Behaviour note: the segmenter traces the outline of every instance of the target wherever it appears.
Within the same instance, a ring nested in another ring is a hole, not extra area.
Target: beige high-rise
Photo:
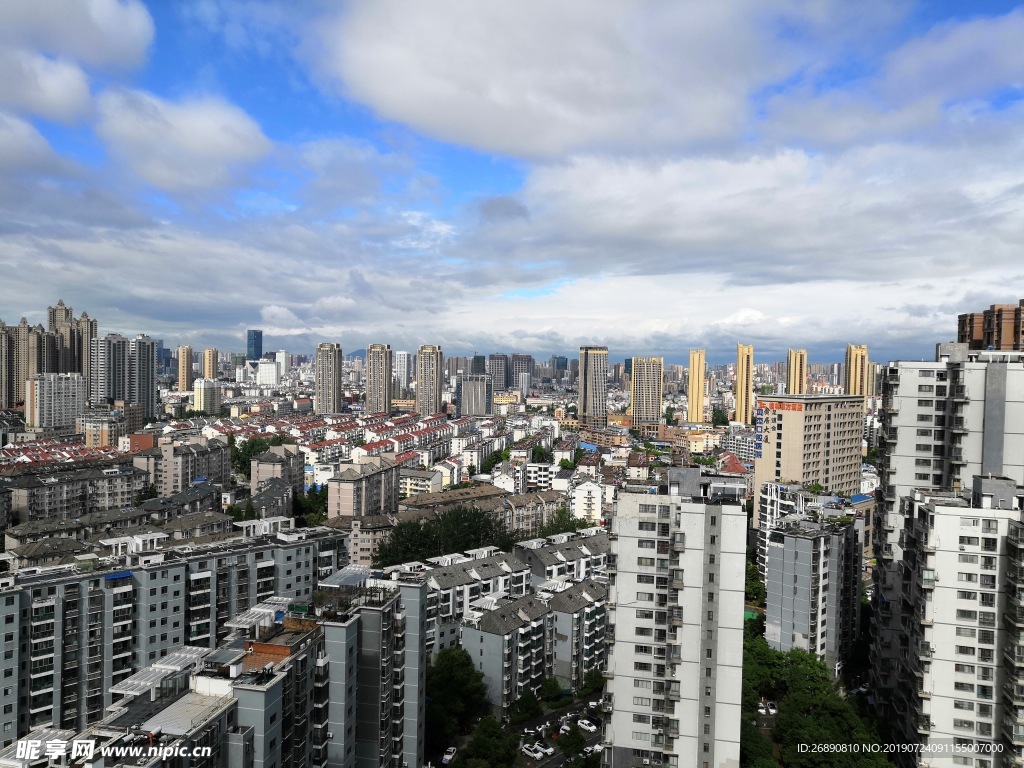
[[[789,348],[787,358],[787,394],[792,395],[799,395],[806,394],[807,370],[807,349],[794,350]]]
[[[735,390],[735,420],[748,424],[753,424],[754,389],[753,382],[754,349],[752,345],[737,344],[737,360]]]
[[[178,391],[183,392],[192,391],[194,381],[193,358],[193,351],[191,346],[179,346],[177,350],[178,362]]]
[[[857,345],[849,344],[846,349],[845,368],[845,394],[866,397],[869,393],[870,387],[868,381],[869,377],[868,354],[868,349],[866,345]]]
[[[314,412],[318,414],[331,414],[340,413],[342,406],[343,389],[342,384],[342,349],[339,343],[319,343],[316,349],[315,364],[315,389]]]
[[[661,422],[662,414],[664,359],[660,357],[632,357],[631,400],[630,409],[634,426],[655,425]]]
[[[578,386],[578,418],[581,426],[585,429],[603,429],[607,427],[607,398],[608,352],[607,346],[582,345],[580,349],[580,356]]]
[[[391,396],[393,383],[392,366],[392,351],[390,345],[384,344],[372,344],[367,348],[366,363],[366,412],[370,414],[379,413],[391,413]]]
[[[705,421],[704,409],[705,403],[706,375],[706,359],[705,350],[699,349],[689,351],[689,375],[687,393],[688,398],[687,409],[687,422],[700,423]]]
[[[416,362],[416,411],[424,416],[434,415],[441,412],[442,397],[444,382],[444,361],[442,347],[435,345],[423,345],[418,350]]]
[[[202,363],[202,378],[214,380],[218,378],[218,360],[219,354],[217,349],[213,348],[207,348],[203,350]]]

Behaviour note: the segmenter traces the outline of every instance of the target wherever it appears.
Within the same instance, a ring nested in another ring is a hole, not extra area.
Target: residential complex
[[[980,312],[965,313],[958,316],[957,342],[968,345],[971,350],[988,350],[1017,351],[1024,350],[1024,298],[1017,304],[993,304],[987,309]]]
[[[582,427],[589,429],[601,429],[607,426],[607,388],[608,366],[608,348],[604,346],[580,346],[579,377],[578,418]]]
[[[687,394],[687,421],[693,423],[706,422],[705,411],[706,385],[706,365],[705,350],[699,349],[689,351],[688,385]]]
[[[755,396],[753,375],[754,361],[754,350],[752,345],[737,344],[737,358],[735,380],[735,420],[747,424],[753,424],[754,418],[754,400]]]
[[[873,387],[871,383],[867,345],[847,345],[844,370],[845,374],[844,388],[847,395],[854,395],[864,397],[873,394]]]
[[[786,395],[801,395],[807,393],[807,349],[788,349],[787,354],[787,374]]]
[[[384,344],[372,344],[367,348],[366,365],[366,412],[371,414],[380,413],[390,414],[391,408],[393,381],[392,364],[392,351],[390,345]]]
[[[205,348],[202,353],[201,377],[205,379],[215,380],[219,378],[219,351],[215,348]]]
[[[179,392],[191,392],[195,376],[193,354],[193,350],[191,346],[186,345],[177,347],[178,370],[177,387]]]
[[[87,394],[87,387],[85,378],[79,373],[44,373],[29,377],[25,383],[25,427],[56,432],[56,433],[73,431],[75,420],[86,410]]]
[[[323,342],[317,345],[315,357],[315,397],[314,412],[320,414],[327,414],[338,413],[342,410],[341,406],[342,392],[342,350],[340,344]]]
[[[662,421],[664,362],[662,357],[632,357],[630,410],[633,428],[645,433],[653,430],[653,434],[657,436],[657,427]]]
[[[492,376],[485,374],[469,374],[457,376],[456,393],[456,399],[459,416],[491,416],[494,412],[494,402]]]
[[[440,413],[442,409],[442,400],[444,373],[444,359],[441,347],[433,345],[424,345],[419,348],[416,359],[416,411],[425,416]]]

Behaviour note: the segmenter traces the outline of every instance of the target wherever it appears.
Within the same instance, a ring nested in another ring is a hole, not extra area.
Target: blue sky
[[[1024,11],[1013,4],[724,0],[715,4],[609,1],[598,15],[589,1],[293,3],[246,0],[141,3],[137,0],[7,0],[0,13],[0,161],[0,319],[40,321],[57,297],[99,319],[102,329],[150,333],[168,342],[242,350],[245,327],[263,327],[268,346],[302,352],[327,339],[353,350],[379,340],[402,350],[439,342],[449,354],[496,351],[570,354],[581,343],[608,343],[613,357],[654,353],[682,363],[690,347],[704,347],[714,363],[731,359],[737,342],[754,343],[759,361],[780,359],[788,346],[809,348],[812,362],[840,360],[846,343],[868,343],[874,359],[929,357],[933,344],[955,334],[955,314],[1024,297],[1021,121],[1024,114]]]

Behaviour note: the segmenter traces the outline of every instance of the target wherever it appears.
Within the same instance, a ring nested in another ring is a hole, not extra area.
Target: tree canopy
[[[453,647],[440,651],[426,671],[425,691],[426,699],[426,747],[428,751],[440,751],[451,745],[458,734],[467,731],[471,723],[486,706],[486,690],[482,673],[476,670],[468,653],[463,648]]]
[[[460,506],[439,513],[436,519],[424,522],[411,521],[401,522],[392,528],[389,538],[378,546],[373,558],[374,567],[382,567],[414,561],[422,561],[428,558],[485,546],[494,546],[507,551],[513,547],[518,538],[513,532],[508,531],[502,522],[480,510]]]
[[[559,533],[572,532],[587,528],[592,527],[593,523],[587,519],[574,517],[567,508],[561,507],[551,516],[546,524],[542,526],[539,532],[539,537],[546,537],[555,535]]]

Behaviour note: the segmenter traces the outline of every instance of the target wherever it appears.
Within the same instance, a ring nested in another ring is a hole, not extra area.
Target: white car
[[[546,755],[549,756],[554,754],[554,748],[542,741],[539,741],[534,744],[534,748],[542,752]]]
[[[598,745],[590,745],[592,746],[587,746],[583,749],[582,753],[584,757],[588,756],[594,753],[597,753],[601,751],[601,747]]]
[[[455,747],[449,747],[445,752],[442,759],[442,765],[448,765],[454,760],[457,750]]]
[[[570,733],[571,729],[570,723],[565,723],[559,728],[559,733],[563,735]]]
[[[577,721],[578,727],[589,733],[594,733],[598,730],[597,726],[590,722],[591,721],[581,719]]]
[[[777,708],[774,702],[769,701],[767,705],[768,714],[773,716],[777,714]]]
[[[761,715],[767,715],[767,708],[765,702],[761,701],[758,706],[758,713]]]
[[[533,744],[527,744],[522,747],[523,754],[536,760],[540,760],[544,759],[545,755],[542,751],[538,750]]]

